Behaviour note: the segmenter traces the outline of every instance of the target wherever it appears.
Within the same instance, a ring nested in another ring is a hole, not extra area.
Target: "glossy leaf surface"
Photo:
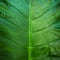
[[[60,60],[60,0],[0,0],[0,60]]]

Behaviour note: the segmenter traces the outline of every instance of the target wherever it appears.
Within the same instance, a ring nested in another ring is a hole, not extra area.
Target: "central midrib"
[[[28,60],[32,60],[31,55],[31,2],[30,0],[29,7],[29,42],[28,51],[29,55]]]

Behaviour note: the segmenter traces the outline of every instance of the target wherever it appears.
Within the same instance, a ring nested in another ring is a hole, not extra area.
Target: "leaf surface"
[[[60,60],[60,45],[59,47],[60,41],[60,1],[58,0],[0,0],[0,60]]]

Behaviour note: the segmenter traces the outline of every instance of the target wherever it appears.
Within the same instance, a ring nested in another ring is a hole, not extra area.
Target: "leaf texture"
[[[0,60],[60,60],[60,0],[0,0]]]

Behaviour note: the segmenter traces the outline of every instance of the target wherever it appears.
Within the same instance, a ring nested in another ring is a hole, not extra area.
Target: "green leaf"
[[[0,0],[0,60],[60,60],[60,0]]]

